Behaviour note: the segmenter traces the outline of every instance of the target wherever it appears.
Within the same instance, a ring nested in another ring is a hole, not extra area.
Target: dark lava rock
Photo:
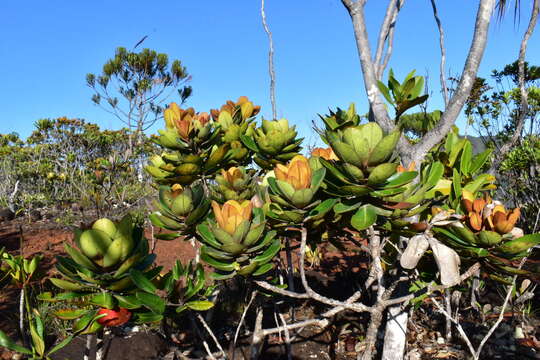
[[[15,214],[8,208],[1,208],[0,211],[0,222],[10,221],[14,219],[15,218]]]
[[[29,215],[30,221],[37,221],[42,219],[42,215],[40,211],[35,209],[31,210],[30,209]]]
[[[163,355],[168,352],[168,347],[165,341],[158,335],[154,333],[139,332],[127,337],[118,337],[110,335],[104,339],[104,343],[105,355],[104,360],[144,360],[161,359]],[[69,359],[83,359],[85,344],[85,337],[82,336],[77,338],[70,344],[50,357],[58,360]],[[93,350],[90,355],[91,359],[95,357]]]

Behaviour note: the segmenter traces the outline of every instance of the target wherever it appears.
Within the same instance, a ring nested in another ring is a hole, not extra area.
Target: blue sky
[[[0,66],[2,70],[0,90],[0,133],[17,132],[24,137],[29,135],[37,119],[64,116],[82,118],[106,128],[120,128],[121,123],[89,101],[92,93],[85,83],[85,74],[99,72],[104,62],[113,56],[116,46],[132,47],[145,35],[149,36],[143,45],[181,60],[191,75],[194,94],[187,102],[199,111],[207,111],[241,95],[246,95],[263,107],[262,116],[271,117],[267,61],[268,43],[260,20],[260,0],[217,1],[108,1],[104,0],[82,1],[28,1],[4,0],[0,6]],[[275,47],[276,91],[278,115],[297,125],[302,135],[313,141],[310,131],[311,121],[330,107],[347,107],[353,100],[361,112],[367,109],[359,62],[350,19],[339,0],[266,0],[267,19],[274,36]],[[389,65],[401,79],[412,68],[422,75],[429,73],[429,83],[433,93],[430,108],[440,108],[438,35],[428,0],[411,0],[406,2],[398,20],[394,54]],[[478,1],[468,0],[439,1],[439,11],[446,33],[447,55],[447,69],[454,75],[461,70],[471,38]],[[532,0],[522,1],[521,22],[515,26],[511,10],[502,22],[493,21],[487,49],[479,72],[479,76],[488,76],[492,69],[499,68],[516,59],[520,40],[527,23]],[[384,13],[386,1],[370,0],[365,8],[371,39],[375,40]],[[540,45],[538,30],[530,40],[527,58],[530,62],[538,64]]]

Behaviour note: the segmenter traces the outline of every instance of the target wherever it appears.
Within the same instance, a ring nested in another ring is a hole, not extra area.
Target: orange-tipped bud
[[[242,173],[240,169],[236,167],[231,167],[226,171],[222,169],[221,171],[223,176],[228,183],[233,184],[235,180],[240,179],[243,177]]]
[[[470,212],[468,215],[468,219],[469,225],[472,229],[476,231],[480,231],[482,228],[482,220],[481,216],[477,213],[473,212]]]
[[[274,170],[277,179],[288,183],[293,186],[297,190],[306,189],[310,187],[311,183],[312,172],[308,161],[305,157],[301,155],[296,155],[290,162],[287,166],[282,165],[278,164]]]
[[[184,188],[179,184],[175,184],[171,186],[172,196],[175,197],[181,194],[184,190]]]
[[[397,168],[397,172],[406,172],[415,171],[416,165],[414,161],[412,162],[411,162],[407,168],[406,168],[400,164]]]
[[[188,139],[191,132],[193,128],[193,123],[195,116],[195,112],[193,108],[189,108],[186,110],[179,108],[177,104],[173,102],[164,112],[164,117],[167,128],[175,128],[180,136],[184,139]]]
[[[520,210],[521,209],[517,208],[513,210],[508,212],[494,211],[492,220],[495,231],[501,234],[505,234],[511,232],[520,216]]]
[[[467,213],[469,213],[473,211],[473,203],[475,199],[473,193],[469,191],[464,189],[463,191],[462,189],[462,204],[465,209]]]
[[[478,198],[480,199],[475,199],[472,205],[472,210],[480,214],[483,210],[486,205],[486,201],[484,199]]]
[[[250,201],[246,200],[240,203],[234,200],[228,200],[222,207],[215,201],[212,202],[213,211],[220,228],[232,235],[240,224],[244,221],[249,221],[251,218],[252,209],[253,205]]]
[[[331,147],[325,149],[323,148],[316,148],[312,151],[311,155],[320,157],[326,160],[339,160],[339,159],[336,155]]]

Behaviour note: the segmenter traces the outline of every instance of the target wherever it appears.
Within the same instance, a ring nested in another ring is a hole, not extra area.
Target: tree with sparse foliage
[[[157,52],[146,48],[139,52],[133,52],[119,46],[116,50],[115,56],[104,64],[101,74],[88,73],[86,77],[87,85],[93,90],[92,101],[124,123],[131,132],[129,151],[133,151],[133,139],[140,143],[140,135],[162,117],[163,105],[176,91],[183,103],[192,94],[192,88],[186,84],[190,79],[189,75],[180,60],[169,61],[167,54]]]

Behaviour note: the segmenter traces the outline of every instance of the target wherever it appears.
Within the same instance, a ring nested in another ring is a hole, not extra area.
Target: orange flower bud
[[[486,202],[484,199],[478,198],[480,199],[475,199],[472,205],[472,210],[480,214],[483,210],[486,204]]]
[[[474,194],[469,191],[464,189],[463,191],[462,189],[462,204],[468,214],[469,213],[473,211]]]
[[[468,215],[468,221],[471,228],[476,231],[480,231],[482,228],[482,220],[479,214],[478,214],[474,212],[470,212]]]
[[[278,164],[274,170],[277,179],[288,183],[293,186],[297,190],[306,189],[310,187],[311,183],[312,172],[308,161],[305,157],[301,155],[296,155],[290,162],[287,166],[282,165]]]
[[[331,147],[325,149],[323,148],[314,148],[311,154],[313,156],[318,156],[326,160],[339,160],[339,159],[336,155]]]
[[[221,207],[217,202],[213,201],[212,206],[216,219],[220,228],[232,235],[240,224],[244,221],[250,221],[253,204],[249,201],[245,200],[241,203],[234,200],[229,200]]]
[[[397,168],[397,172],[406,172],[415,171],[416,165],[414,161],[412,162],[411,162],[407,168],[406,168],[400,164]]]
[[[222,169],[221,171],[223,176],[228,183],[233,184],[235,180],[243,178],[242,177],[242,173],[240,169],[236,167],[231,167],[226,171]]]
[[[179,184],[173,184],[171,188],[172,192],[172,196],[175,197],[179,195],[184,191],[183,187]]]

